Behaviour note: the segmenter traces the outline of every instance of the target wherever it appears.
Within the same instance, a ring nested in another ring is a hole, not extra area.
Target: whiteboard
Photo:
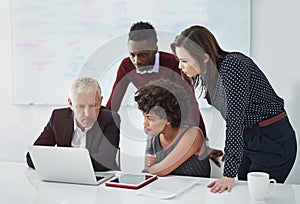
[[[113,0],[107,1],[89,0],[11,0],[12,26],[13,68],[13,85],[12,104],[42,105],[62,105],[67,104],[67,99],[72,81],[79,76],[89,76],[99,80],[103,91],[104,100],[108,98],[115,76],[118,65],[122,58],[128,56],[127,45],[127,34],[131,25],[138,21],[148,21],[155,27],[158,33],[158,43],[160,50],[170,51],[169,44],[174,40],[174,36],[178,34],[184,29],[195,24],[203,25],[212,31],[223,48],[230,51],[239,51],[249,54],[250,50],[250,0],[187,0],[176,3],[172,0],[153,0],[149,1],[133,0]]]

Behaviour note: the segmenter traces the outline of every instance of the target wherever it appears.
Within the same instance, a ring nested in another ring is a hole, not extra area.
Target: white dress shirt
[[[86,148],[86,135],[88,131],[89,130],[93,127],[92,126],[85,128],[83,132],[77,125],[77,123],[74,117],[74,130],[73,137],[71,143],[72,147],[81,148]]]

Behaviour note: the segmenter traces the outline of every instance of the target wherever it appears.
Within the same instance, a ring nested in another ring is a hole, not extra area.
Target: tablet
[[[118,187],[125,188],[136,189],[140,188],[145,185],[157,179],[157,176],[155,175],[131,174],[122,174],[116,178],[109,181],[105,183],[107,185],[105,186]]]

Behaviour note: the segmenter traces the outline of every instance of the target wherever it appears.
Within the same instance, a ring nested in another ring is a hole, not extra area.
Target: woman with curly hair
[[[210,177],[210,166],[209,161],[205,154],[206,152],[204,135],[200,128],[188,124],[189,105],[189,100],[185,93],[183,88],[169,80],[161,79],[149,83],[149,84],[139,89],[136,93],[135,100],[138,104],[138,108],[143,112],[144,118],[144,126],[146,133],[152,137],[152,142],[151,147],[146,157],[145,163],[146,167],[144,171],[155,174],[159,176],[164,176],[169,174],[178,175]]]

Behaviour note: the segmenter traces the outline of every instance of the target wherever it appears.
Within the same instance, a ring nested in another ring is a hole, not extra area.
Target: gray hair
[[[99,97],[101,97],[101,89],[99,84],[97,80],[87,77],[83,78],[78,78],[73,81],[70,92],[70,98],[73,99],[74,94],[77,93],[88,92],[93,90],[96,89],[98,93]]]

